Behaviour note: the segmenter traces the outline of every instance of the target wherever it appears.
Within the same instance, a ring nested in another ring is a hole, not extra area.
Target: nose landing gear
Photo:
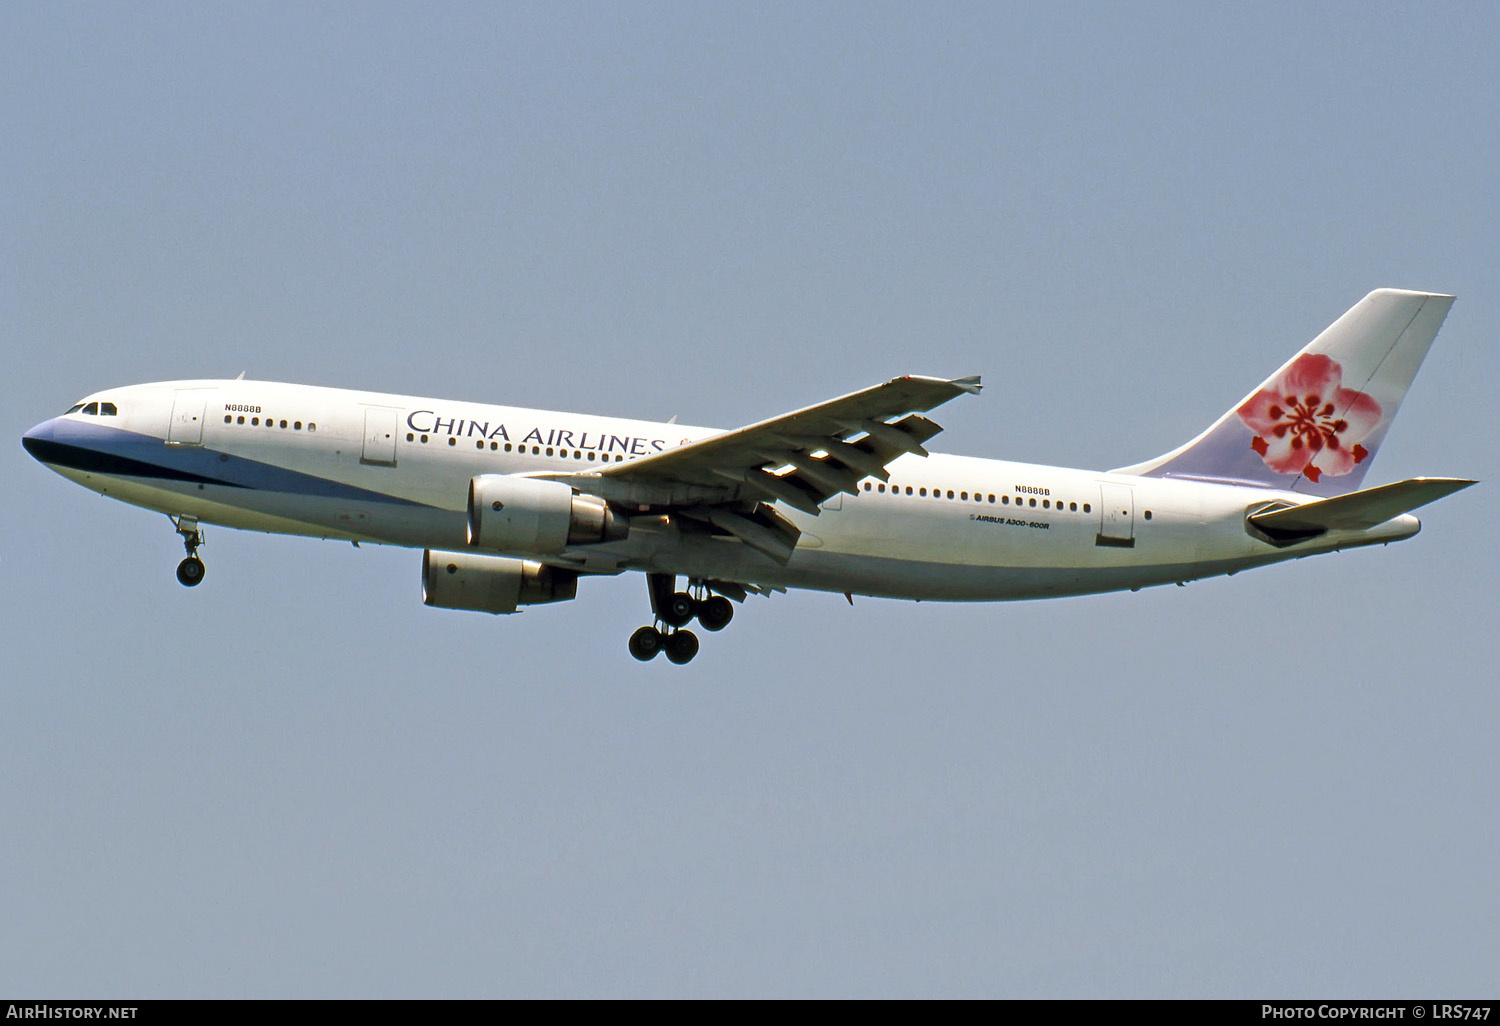
[[[176,572],[177,579],[184,587],[193,587],[202,582],[206,572],[204,564],[198,555],[198,548],[205,542],[196,517],[187,516],[170,517],[177,533],[182,536],[187,557],[179,563]]]
[[[697,655],[700,646],[697,634],[683,628],[696,617],[703,628],[710,631],[721,631],[733,617],[733,607],[728,599],[720,595],[710,595],[705,584],[695,581],[689,583],[690,591],[676,591],[676,577],[668,574],[649,574],[648,580],[651,602],[657,621],[656,625],[641,627],[631,635],[629,646],[631,656],[647,662],[663,650],[673,664],[687,664]]]

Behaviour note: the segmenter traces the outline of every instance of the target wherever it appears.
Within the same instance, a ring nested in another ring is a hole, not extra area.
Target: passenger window
[[[927,493],[926,487],[921,487],[923,488],[919,488],[919,494],[921,497],[925,497]]]
[[[1082,510],[1086,513],[1091,512],[1091,504],[1085,503]]]
[[[251,422],[252,426],[259,426],[261,420],[257,417],[253,417]]]

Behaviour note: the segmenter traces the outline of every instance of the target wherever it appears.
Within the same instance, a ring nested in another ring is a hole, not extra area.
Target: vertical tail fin
[[[1452,304],[1454,296],[1382,288],[1370,293],[1198,437],[1164,456],[1118,471],[1143,476],[1184,478],[1276,487],[1327,497],[1357,491],[1417,371]]]

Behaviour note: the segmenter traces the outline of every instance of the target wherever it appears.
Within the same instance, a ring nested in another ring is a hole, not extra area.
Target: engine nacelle
[[[521,606],[569,600],[576,597],[579,572],[549,566],[533,561],[469,553],[425,550],[423,561],[423,601],[427,606],[503,614],[514,613]]]
[[[553,555],[561,553],[570,544],[591,544],[624,539],[628,533],[628,520],[614,512],[602,498],[575,493],[570,486],[562,482],[506,475],[484,475],[471,479],[468,502],[468,544],[486,549]]]

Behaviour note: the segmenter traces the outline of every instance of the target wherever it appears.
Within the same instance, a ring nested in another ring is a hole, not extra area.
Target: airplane
[[[711,632],[723,629],[748,595],[799,589],[913,600],[986,601],[1060,597],[1182,583],[1320,553],[1407,539],[1421,528],[1412,510],[1476,483],[1468,479],[1414,478],[1363,490],[1362,481],[1455,297],[1381,288],[1370,293],[1199,435],[1156,459],[1104,472],[930,453],[926,445],[942,429],[924,414],[953,398],[981,392],[980,378],[902,377],[732,431],[240,378],[142,384],[98,391],[24,433],[23,446],[45,466],[91,490],[168,516],[187,549],[176,576],[188,588],[202,583],[204,525],[422,549],[422,599],[430,607],[502,614],[575,598],[582,578],[643,571],[654,620],[629,637],[632,656],[687,664],[700,649],[691,621]]]

